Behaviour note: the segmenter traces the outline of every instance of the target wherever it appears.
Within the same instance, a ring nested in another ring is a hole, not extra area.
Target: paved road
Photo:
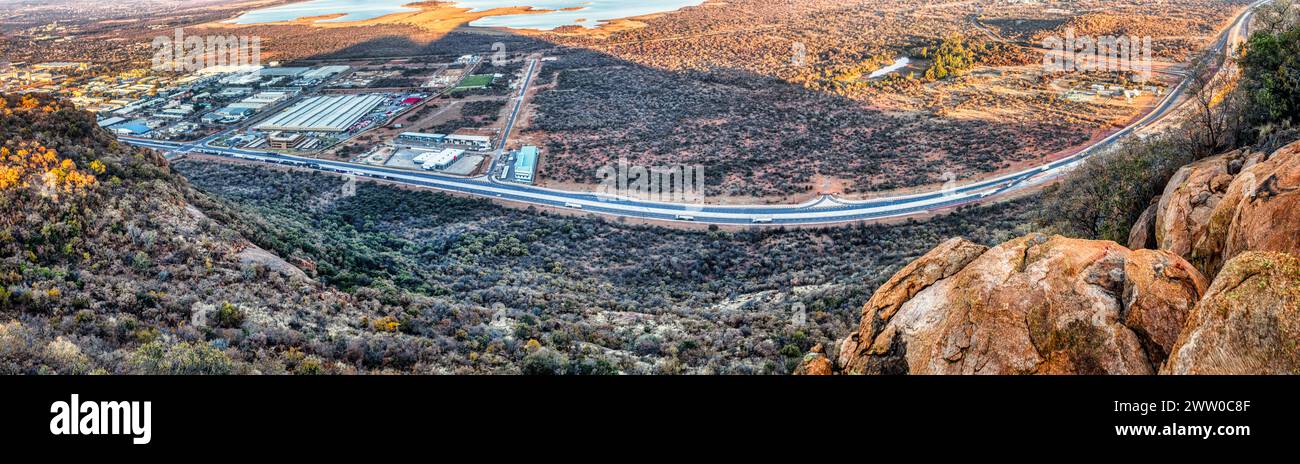
[[[1025,170],[940,191],[853,201],[827,195],[799,205],[699,205],[653,202],[624,198],[614,198],[589,192],[574,192],[496,181],[488,174],[475,178],[456,177],[425,172],[318,159],[260,151],[208,146],[210,139],[187,144],[132,138],[122,138],[129,144],[162,150],[175,157],[191,152],[375,178],[416,186],[544,206],[573,209],[606,215],[670,221],[688,221],[713,224],[803,225],[840,223],[905,217],[929,213],[962,205],[981,202],[1053,180],[1093,155],[1104,150],[1123,138],[1169,115],[1187,89],[1188,79],[1178,85],[1146,116],[1127,127],[1069,157]],[[1270,0],[1262,0],[1245,11],[1219,39],[1212,51],[1223,55],[1232,49],[1227,45],[1237,43],[1245,38],[1246,26],[1254,8]],[[502,139],[502,149],[522,106],[523,98],[538,64],[534,59],[529,65],[521,91]]]

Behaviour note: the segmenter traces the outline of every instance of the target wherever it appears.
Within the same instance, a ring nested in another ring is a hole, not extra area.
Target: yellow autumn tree
[[[80,170],[71,159],[60,158],[56,150],[45,147],[39,144],[24,141],[19,143],[12,149],[8,147],[0,147],[0,191],[37,185],[56,192],[74,192],[94,185],[97,181],[93,174]],[[100,174],[105,167],[97,161],[91,163],[91,170]]]

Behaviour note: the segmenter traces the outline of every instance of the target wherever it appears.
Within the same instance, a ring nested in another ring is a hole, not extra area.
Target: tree
[[[1251,103],[1250,114],[1253,125],[1257,128],[1269,124],[1284,124],[1294,122],[1300,109],[1300,27],[1293,26],[1289,29],[1278,33],[1259,32],[1253,35],[1245,48],[1241,62],[1243,82],[1242,87]]]
[[[957,75],[969,70],[974,64],[974,53],[968,46],[964,38],[955,34],[945,39],[933,53],[932,63],[925,73],[926,78],[930,80],[938,80]]]
[[[1227,95],[1232,85],[1229,76],[1210,64],[1212,56],[1204,55],[1198,59],[1189,71],[1189,88],[1194,115],[1191,121],[1196,130],[1192,132],[1200,137],[1197,141],[1198,155],[1203,156],[1219,152],[1225,143],[1224,137],[1227,125],[1226,119],[1218,107]]]
[[[1296,26],[1300,19],[1294,0],[1274,0],[1259,7],[1254,15],[1257,27],[1260,32],[1271,34],[1278,34]]]

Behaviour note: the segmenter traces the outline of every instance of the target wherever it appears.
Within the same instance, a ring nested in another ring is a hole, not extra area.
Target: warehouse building
[[[384,101],[384,97],[376,95],[349,95],[345,96],[323,96],[308,98],[279,113],[257,126],[257,130],[268,131],[315,132],[345,132]]]
[[[524,183],[532,183],[534,179],[538,155],[538,148],[534,146],[524,146],[516,156],[514,167],[514,181]]]
[[[438,134],[414,132],[403,132],[396,138],[399,142],[430,145],[440,145],[444,143],[447,136],[444,134]]]
[[[327,78],[348,71],[351,67],[344,65],[337,65],[335,66],[325,66],[311,70],[301,75],[300,78],[311,80],[318,80]]]
[[[436,152],[430,151],[424,152],[414,158],[413,162],[426,170],[440,170],[448,168],[460,158],[464,154],[465,150],[455,149],[445,149]]]
[[[122,136],[141,136],[147,134],[152,130],[148,125],[146,121],[142,119],[136,119],[131,121],[114,125],[109,128],[117,135]]]
[[[231,106],[227,106],[207,114],[202,117],[202,122],[209,124],[215,124],[220,123],[227,124],[237,122],[253,114],[255,110],[251,108],[247,108]]]
[[[454,134],[446,137],[444,143],[449,146],[457,148],[480,151],[487,151],[492,149],[493,143],[491,136],[481,135],[472,135]]]
[[[258,73],[262,76],[281,77],[297,77],[302,75],[310,70],[310,68],[302,67],[272,67],[260,69]]]

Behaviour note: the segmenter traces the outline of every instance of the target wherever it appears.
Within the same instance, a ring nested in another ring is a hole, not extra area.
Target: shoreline
[[[289,20],[248,23],[232,22],[253,10],[242,11],[227,19],[201,24],[196,27],[233,29],[272,26],[307,26],[325,28],[361,27],[381,25],[409,25],[429,31],[445,33],[462,26],[486,30],[504,30],[527,35],[539,35],[552,34],[570,36],[585,36],[604,37],[616,32],[641,28],[647,26],[643,21],[665,16],[681,9],[635,16],[608,19],[558,26],[552,29],[518,28],[495,26],[472,26],[473,22],[488,17],[554,13],[580,10],[585,7],[572,7],[556,9],[545,9],[532,6],[509,6],[476,11],[472,8],[456,6],[455,2],[415,1],[399,7],[416,9],[413,11],[401,11],[370,18],[345,21],[332,21],[349,16],[347,12],[331,13],[300,17]],[[711,0],[707,0],[698,7],[712,4]]]

